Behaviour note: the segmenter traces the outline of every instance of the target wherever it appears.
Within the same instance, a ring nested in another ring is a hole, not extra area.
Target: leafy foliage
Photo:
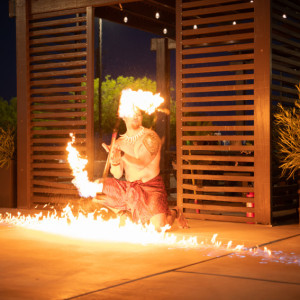
[[[1,97],[0,98],[0,127],[4,129],[8,128],[9,127],[16,128],[17,120],[17,98],[15,97],[13,98],[9,101],[7,101]]]
[[[7,127],[4,131],[4,129],[0,127],[0,168],[2,168],[6,166],[8,167],[10,163],[11,159],[13,159],[15,154],[15,129],[11,127]]]
[[[299,100],[296,101],[294,107],[283,107],[282,104],[278,104],[278,112],[274,114],[275,120],[275,129],[277,133],[278,137],[278,156],[281,163],[280,167],[282,170],[282,176],[288,175],[288,179],[294,176],[295,172],[300,168],[300,85],[295,87],[298,89]]]

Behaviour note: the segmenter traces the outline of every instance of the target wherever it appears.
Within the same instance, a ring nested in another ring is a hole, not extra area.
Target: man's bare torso
[[[131,143],[124,138],[125,137],[120,137],[117,142],[119,146],[124,153],[121,159],[126,180],[131,182],[139,180],[146,182],[150,180],[159,175],[160,171],[159,167],[160,159],[160,147],[161,149],[160,141],[156,133],[149,129],[145,129],[144,134],[137,138],[137,140]],[[149,147],[145,146],[145,139],[149,138],[154,137],[155,142],[160,144],[157,145],[158,149],[156,152],[151,154],[151,159],[149,162]]]

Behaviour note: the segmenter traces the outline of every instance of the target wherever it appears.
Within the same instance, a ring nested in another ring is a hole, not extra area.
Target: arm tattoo
[[[146,148],[150,153],[152,155],[156,155],[158,151],[160,146],[160,142],[159,138],[154,132],[150,132],[145,135],[143,139],[143,143]]]

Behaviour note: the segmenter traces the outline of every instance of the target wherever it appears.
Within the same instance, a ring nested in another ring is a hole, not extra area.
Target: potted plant
[[[15,138],[16,136],[14,128],[9,126],[5,128],[0,127],[0,187],[1,191],[0,196],[0,207],[4,207],[9,208],[16,207],[16,170],[15,153],[16,155]]]

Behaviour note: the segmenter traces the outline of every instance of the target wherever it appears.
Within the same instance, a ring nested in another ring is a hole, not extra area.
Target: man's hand
[[[111,151],[111,161],[110,161],[112,165],[116,165],[120,164],[121,158],[121,151],[119,147],[118,143],[115,143],[115,144]],[[102,147],[107,151],[105,152],[109,152],[111,147],[104,143],[102,143]]]

